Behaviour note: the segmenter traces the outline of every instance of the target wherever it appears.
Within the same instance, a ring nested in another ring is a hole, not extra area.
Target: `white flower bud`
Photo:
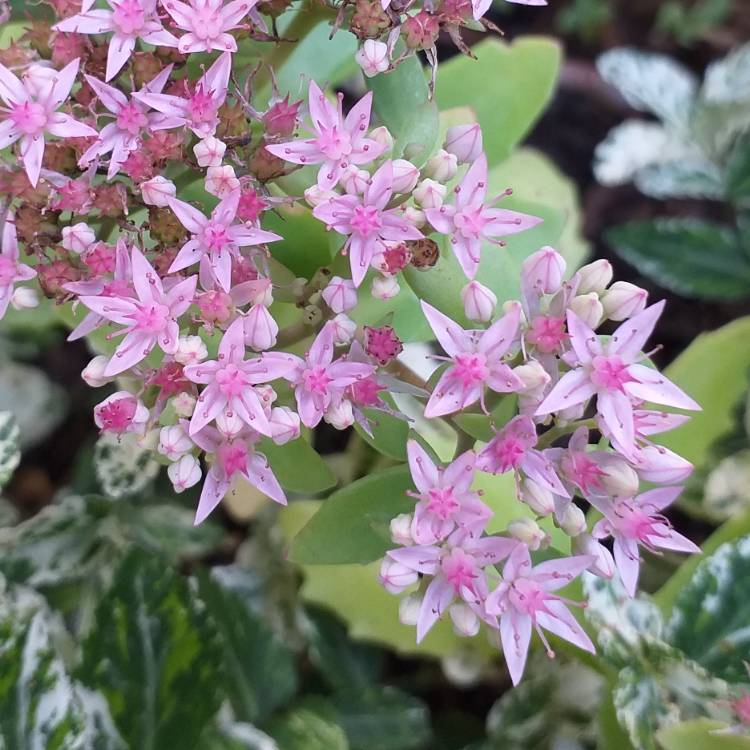
[[[386,126],[379,126],[370,132],[369,137],[377,143],[385,147],[386,153],[392,150],[394,145],[394,138]]]
[[[604,313],[604,309],[598,295],[594,291],[584,295],[580,295],[573,298],[568,307],[585,323],[592,329],[596,329],[602,320]]]
[[[487,287],[475,280],[471,280],[461,291],[461,299],[463,303],[466,317],[473,321],[484,322],[489,322],[492,318],[495,312],[497,304],[497,296]]]
[[[216,416],[215,420],[216,426],[220,433],[228,439],[232,439],[240,434],[245,428],[245,423],[236,412],[231,411],[224,409]]]
[[[66,249],[79,255],[84,252],[95,242],[96,238],[94,231],[84,222],[80,222],[72,226],[62,228],[62,246]]]
[[[403,625],[410,626],[416,626],[418,620],[422,602],[422,595],[416,594],[410,594],[402,598],[399,603],[399,620]]]
[[[534,289],[539,294],[553,294],[560,289],[566,268],[566,261],[560,254],[551,247],[546,246],[531,255],[523,262],[521,274],[524,286]]]
[[[599,468],[604,472],[600,477],[601,483],[608,495],[619,497],[632,497],[638,492],[640,483],[638,473],[623,459],[613,454],[600,459]]]
[[[220,166],[226,150],[226,144],[214,136],[208,136],[196,144],[193,148],[193,150],[199,166],[204,168]]]
[[[559,522],[561,528],[568,536],[575,537],[586,531],[587,527],[585,515],[578,506],[571,502],[568,506]]]
[[[324,190],[316,184],[304,190],[304,197],[309,206],[314,208],[324,202],[334,198],[339,197],[333,190]]]
[[[144,182],[139,185],[144,204],[159,207],[168,207],[169,199],[176,197],[176,187],[174,183],[168,179],[162,176],[156,176],[149,180]]]
[[[414,542],[411,532],[411,528],[413,520],[412,514],[404,513],[397,516],[390,521],[390,528],[391,538],[394,543],[404,546],[412,545]]]
[[[334,341],[335,345],[345,345],[351,342],[357,329],[357,324],[344,313],[340,313],[332,319],[332,325]]]
[[[592,292],[599,294],[603,293],[611,281],[613,276],[613,269],[611,263],[605,259],[599,259],[580,268],[577,274],[579,281],[577,290],[579,294],[587,294]]]
[[[39,298],[35,289],[24,286],[15,288],[10,299],[10,303],[14,309],[19,310],[30,309],[39,306]]]
[[[114,379],[103,374],[109,363],[109,358],[104,355],[98,355],[93,358],[83,370],[81,374],[82,379],[91,387],[95,388],[102,387]]]
[[[531,360],[525,364],[517,366],[513,370],[514,374],[522,381],[525,387],[525,391],[533,391],[545,387],[551,379],[549,374],[537,360]]]
[[[274,389],[270,384],[259,384],[252,387],[264,407],[269,407],[277,400],[278,395]]]
[[[415,188],[419,179],[420,175],[419,169],[412,163],[404,159],[397,159],[392,161],[393,179],[393,189],[394,193],[404,194],[409,193]]]
[[[49,91],[49,87],[54,81],[59,73],[53,68],[45,65],[34,63],[27,68],[22,77],[22,81],[28,92],[37,98],[45,95],[45,91]]]
[[[201,337],[197,335],[190,335],[186,336],[181,336],[178,340],[178,348],[174,355],[174,359],[180,364],[185,365],[196,364],[206,359],[208,355],[207,347]]]
[[[255,304],[244,318],[244,340],[246,345],[256,351],[266,351],[275,345],[279,329],[278,325],[266,306],[262,304]]]
[[[322,297],[326,303],[334,313],[342,313],[354,308],[357,304],[357,290],[354,282],[349,279],[344,279],[338,276],[334,276],[322,292]]]
[[[424,227],[427,221],[425,212],[413,206],[405,206],[402,210],[402,218],[407,222],[419,230]]]
[[[374,298],[382,300],[387,300],[396,296],[400,290],[399,284],[395,276],[376,276],[372,282],[371,293]]]
[[[528,546],[530,550],[534,551],[538,549],[549,540],[548,536],[534,520],[526,517],[512,521],[508,524],[507,530],[510,535]]]
[[[182,456],[179,460],[168,467],[167,473],[170,480],[176,493],[181,493],[186,489],[193,486],[199,482],[202,476],[200,464],[196,457],[188,454]]]
[[[275,444],[282,445],[298,438],[300,434],[300,420],[299,415],[290,408],[281,406],[272,408],[269,423],[271,430],[271,436]]]
[[[386,43],[373,39],[366,39],[355,55],[355,60],[361,68],[366,77],[372,77],[387,70],[390,63],[388,46]]]
[[[196,405],[196,398],[185,391],[174,396],[171,401],[172,406],[176,415],[182,418],[188,418],[192,416]]]
[[[354,419],[352,404],[348,399],[342,399],[339,403],[328,408],[324,415],[325,421],[336,429],[343,430],[353,425]]]
[[[593,556],[594,562],[589,566],[588,570],[598,576],[608,579],[613,577],[615,570],[615,566],[613,557],[610,551],[587,533],[582,533],[572,539],[572,551],[576,554]]]
[[[358,195],[363,194],[370,182],[370,174],[366,171],[351,163],[342,173],[339,179],[339,183],[344,189],[347,194],[354,195]]]
[[[431,179],[424,179],[417,185],[412,194],[416,204],[425,209],[434,208],[438,208],[442,205],[447,192],[446,186]]]
[[[423,173],[428,177],[442,183],[450,181],[457,174],[458,166],[457,156],[442,149],[428,160]]]
[[[158,452],[173,461],[175,461],[181,456],[192,449],[194,444],[180,424],[162,427],[159,433]]]
[[[482,135],[481,128],[477,122],[473,124],[459,125],[448,129],[444,144],[444,149],[457,157],[458,162],[462,164],[472,162],[479,158],[483,148]]]
[[[208,167],[204,185],[207,192],[221,199],[225,198],[235,191],[240,189],[240,180],[235,176],[234,168],[230,165]]]
[[[461,637],[473,637],[479,632],[480,622],[478,616],[466,604],[461,602],[452,605],[449,610],[454,632]]]
[[[520,499],[534,511],[537,515],[544,516],[551,514],[555,509],[554,495],[551,492],[534,481],[526,477],[522,482],[520,488]]]
[[[414,571],[386,556],[381,564],[380,575],[380,580],[385,589],[393,594],[398,594],[418,581],[418,574]]]
[[[642,311],[646,305],[648,294],[644,289],[625,281],[617,281],[600,297],[606,317],[614,321],[623,321]]]

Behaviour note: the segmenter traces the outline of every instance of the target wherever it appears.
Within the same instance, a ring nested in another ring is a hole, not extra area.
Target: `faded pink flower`
[[[0,248],[0,320],[4,317],[13,294],[15,283],[30,280],[37,275],[35,270],[26,264],[19,262],[19,252],[15,222],[13,214],[9,211],[5,217],[2,229],[2,242]]]
[[[474,279],[479,266],[482,240],[492,242],[499,238],[530,229],[541,222],[539,218],[513,211],[493,208],[485,204],[488,176],[487,160],[484,153],[471,165],[458,186],[454,188],[455,200],[453,205],[445,203],[438,207],[425,209],[428,221],[441,234],[449,235],[452,248],[467,278]],[[505,197],[508,193],[502,193],[493,203]]]
[[[423,300],[422,309],[437,339],[448,355],[449,367],[439,379],[427,404],[424,413],[427,418],[433,418],[461,410],[478,401],[483,404],[485,387],[499,393],[507,393],[521,390],[525,387],[522,381],[502,359],[513,345],[517,337],[520,317],[520,306],[512,305],[508,312],[484,331],[466,330]]]
[[[362,165],[377,159],[385,150],[385,146],[366,136],[371,116],[372,93],[368,92],[344,117],[342,107],[343,95],[339,96],[338,107],[331,104],[315,82],[311,80],[309,88],[309,112],[315,136],[307,139],[298,139],[283,143],[267,145],[266,149],[277,157],[296,164],[322,164],[318,174],[318,185],[325,190],[333,188],[344,170],[349,164]]]
[[[149,411],[138,398],[126,391],[118,391],[105,399],[94,407],[94,422],[102,432],[110,432],[119,435],[129,432],[137,434],[143,434],[150,415]]]
[[[161,46],[173,47],[177,46],[177,39],[169,32],[165,30],[158,16],[155,0],[107,0],[111,10],[97,9],[88,10],[58,22],[53,28],[58,31],[86,34],[98,34],[114,32],[108,43],[108,53],[105,80],[108,81],[115,77],[128,61],[135,48],[136,41],[140,39],[149,44]]]
[[[20,157],[32,188],[36,187],[40,173],[45,144],[44,133],[63,138],[98,136],[97,131],[85,124],[78,122],[72,116],[56,110],[67,100],[78,73],[79,60],[75,59],[59,71],[44,69],[37,65],[31,65],[21,81],[5,66],[0,63],[0,98],[6,106],[1,112],[4,118],[0,123],[0,149],[4,149],[20,139]]]

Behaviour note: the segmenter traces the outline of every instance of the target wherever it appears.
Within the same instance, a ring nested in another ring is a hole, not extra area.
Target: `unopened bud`
[[[386,43],[373,39],[366,39],[355,55],[355,59],[361,68],[366,77],[372,77],[387,70],[390,63],[388,46]]]
[[[455,156],[460,164],[470,163],[478,159],[482,151],[483,147],[481,127],[478,123],[455,126],[449,129],[446,134],[446,138],[444,144],[444,149]]]
[[[458,165],[458,161],[456,156],[441,148],[435,155],[430,158],[424,168],[424,172],[426,176],[444,184],[457,175]]]
[[[245,423],[235,411],[223,410],[215,417],[215,423],[219,432],[228,439],[233,439],[239,435],[245,428]]]
[[[290,441],[298,438],[300,434],[300,419],[298,414],[288,407],[272,407],[269,423],[271,430],[271,436],[275,444],[282,445]]]
[[[635,470],[624,460],[614,455],[604,457],[598,464],[603,473],[599,478],[607,494],[617,497],[633,497],[639,490],[639,477]]]
[[[235,173],[234,168],[230,165],[208,167],[205,180],[205,190],[210,194],[222,199],[228,196],[235,191],[240,190],[240,182]]]
[[[84,252],[95,242],[96,238],[94,231],[84,222],[81,222],[69,227],[63,227],[62,232],[62,247],[79,255]]]
[[[168,179],[162,176],[157,176],[139,184],[142,197],[145,204],[161,208],[168,207],[170,199],[176,197],[176,187],[174,183]]]
[[[453,626],[454,631],[458,636],[465,637],[473,637],[479,632],[480,622],[478,616],[464,603],[456,603],[450,607],[449,612]]]
[[[575,537],[586,531],[587,527],[585,515],[578,506],[571,502],[564,512],[559,522],[561,528],[568,536]]]
[[[371,289],[371,293],[374,298],[382,300],[387,300],[396,296],[400,290],[400,286],[395,276],[378,276],[373,279]]]
[[[371,131],[369,135],[370,139],[385,147],[385,153],[386,153],[392,150],[394,145],[394,138],[386,126],[379,126]]]
[[[594,560],[588,569],[592,573],[603,578],[610,579],[614,576],[615,566],[613,557],[610,551],[587,533],[582,533],[572,539],[572,551],[576,554],[591,556]]]
[[[354,282],[349,279],[344,279],[338,276],[334,276],[322,292],[322,297],[331,310],[335,313],[342,313],[354,308],[357,304],[357,290]]]
[[[200,141],[193,147],[193,151],[197,160],[199,166],[204,168],[220,166],[226,150],[226,144],[214,136],[208,136]]]
[[[178,348],[174,355],[174,359],[180,364],[185,365],[195,364],[204,360],[208,355],[207,347],[201,337],[196,335],[191,335],[187,336],[181,336],[178,340]]]
[[[173,461],[175,461],[181,456],[192,449],[194,444],[180,424],[163,427],[159,433],[158,452]]]
[[[538,294],[553,294],[560,289],[566,268],[565,259],[551,247],[545,246],[530,256],[523,262],[521,274],[524,286],[534,290]]]
[[[104,372],[109,363],[109,358],[104,355],[98,355],[93,358],[83,370],[81,374],[82,379],[91,387],[97,388],[105,385],[111,382],[112,378],[105,376]]]
[[[404,513],[397,516],[390,521],[390,532],[392,541],[396,544],[404,546],[412,545],[414,542],[411,532],[413,518],[412,514]]]
[[[255,304],[245,317],[243,325],[245,345],[256,351],[266,351],[275,345],[279,329],[278,325],[266,306],[262,304]]]
[[[551,492],[534,481],[528,478],[522,481],[520,489],[520,499],[534,511],[537,515],[544,516],[551,514],[555,509],[554,497]]]
[[[324,190],[316,184],[304,190],[304,197],[309,206],[313,207],[313,208],[333,198],[339,197],[336,193],[330,190]]]
[[[533,519],[523,517],[511,522],[507,525],[507,530],[510,535],[524,544],[532,551],[538,550],[544,544],[548,541],[548,536]]]
[[[527,364],[520,365],[513,369],[514,374],[522,381],[525,387],[524,391],[533,391],[545,387],[551,379],[550,376],[541,364],[536,360],[530,360]]]
[[[415,188],[419,179],[420,175],[419,169],[412,163],[404,159],[397,159],[392,162],[393,178],[393,189],[394,193],[404,194],[409,193]]]
[[[354,421],[353,409],[350,401],[346,399],[342,399],[339,403],[328,408],[324,415],[325,421],[336,429],[343,430],[353,425]]]
[[[402,218],[417,229],[421,229],[426,225],[427,221],[425,212],[413,206],[405,206],[402,210]]]
[[[401,599],[399,603],[399,620],[401,624],[408,626],[416,626],[423,601],[422,596],[418,594],[409,594]]]
[[[623,321],[639,313],[645,308],[648,295],[646,290],[628,282],[622,281],[617,281],[600,297],[606,317],[614,321]]]
[[[415,203],[424,209],[438,208],[442,205],[447,192],[447,186],[428,178],[423,180],[417,185],[412,194]]]
[[[368,172],[351,163],[342,173],[339,179],[339,182],[347,193],[351,195],[359,195],[363,193],[369,185],[370,177]]]
[[[197,402],[195,397],[185,391],[174,396],[171,401],[172,406],[176,415],[182,418],[188,418],[192,416]]]
[[[579,294],[585,294],[592,293],[602,294],[605,290],[611,281],[613,276],[613,269],[611,263],[605,259],[599,259],[580,268],[577,274],[579,281],[577,290]]]
[[[385,589],[394,595],[400,593],[417,582],[418,573],[386,556],[381,564],[380,575],[380,580]]]
[[[475,280],[468,283],[461,291],[461,299],[463,303],[466,317],[473,321],[482,322],[489,322],[492,318],[495,312],[497,304],[497,296],[487,287]]]
[[[201,478],[201,471],[199,462],[195,456],[189,454],[182,456],[179,460],[168,467],[167,473],[170,480],[176,493],[181,493],[186,489],[193,486],[199,482]]]
[[[574,297],[569,304],[569,308],[585,323],[592,329],[596,329],[602,320],[604,313],[604,309],[598,294],[594,292]]]
[[[340,313],[332,319],[331,324],[333,333],[334,343],[340,346],[345,345],[351,342],[357,329],[357,324],[344,313]]]
[[[10,303],[13,308],[18,310],[30,309],[39,306],[39,298],[36,290],[29,287],[17,287],[13,292],[10,299]]]

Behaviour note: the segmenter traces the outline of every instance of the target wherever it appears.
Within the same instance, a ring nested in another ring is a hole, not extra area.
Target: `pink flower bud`
[[[526,477],[522,482],[520,488],[520,499],[539,516],[546,516],[554,512],[555,506],[554,497],[551,492],[534,481]]]
[[[322,297],[326,303],[334,313],[342,313],[354,308],[357,304],[357,289],[353,282],[349,279],[344,279],[335,275],[322,292]]]
[[[369,137],[377,143],[385,147],[385,152],[391,151],[394,145],[394,138],[386,126],[379,126],[370,132]]]
[[[276,339],[279,329],[278,325],[265,305],[259,304],[255,304],[244,318],[244,326],[245,344],[256,351],[264,351],[273,347],[276,343]]]
[[[532,392],[545,387],[551,380],[550,376],[541,364],[535,360],[531,360],[525,364],[518,366],[512,370],[521,380],[524,384],[525,388],[525,392]]]
[[[167,472],[169,478],[176,493],[180,493],[196,484],[200,481],[202,475],[199,462],[195,456],[188,454],[182,456],[179,460],[168,467]]]
[[[335,344],[340,346],[348,344],[352,341],[358,325],[344,313],[340,313],[332,319],[332,329]]]
[[[404,546],[412,545],[414,542],[411,532],[411,528],[413,520],[412,514],[404,513],[397,516],[390,521],[390,532],[392,541],[396,544]]]
[[[404,625],[413,627],[417,624],[422,604],[422,595],[416,594],[410,594],[402,598],[399,603],[399,621]]]
[[[632,497],[638,492],[640,481],[637,473],[625,460],[613,454],[602,458],[598,466],[604,472],[599,478],[607,494],[617,497]]]
[[[442,149],[428,160],[423,173],[428,177],[444,184],[457,175],[458,165],[457,156]]]
[[[417,229],[421,229],[426,225],[427,221],[425,212],[413,206],[404,206],[402,209],[402,218]]]
[[[479,617],[464,603],[456,603],[450,606],[449,612],[453,627],[454,632],[461,637],[472,637],[478,634],[480,625]]]
[[[355,55],[356,60],[366,77],[372,77],[387,70],[390,64],[388,44],[373,39],[366,39],[358,51]]]
[[[182,392],[173,397],[171,403],[175,413],[178,417],[185,418],[191,417],[194,411],[197,401],[195,397],[186,392]]]
[[[190,336],[183,336],[178,339],[178,348],[174,355],[174,360],[183,365],[195,364],[200,362],[207,358],[208,354],[207,348],[202,338],[196,335]]]
[[[569,308],[591,328],[596,329],[602,320],[604,313],[603,306],[597,293],[593,292],[574,297],[569,304]]]
[[[351,163],[342,173],[339,182],[348,195],[358,195],[363,193],[367,187],[370,181],[370,176],[368,172]]]
[[[220,198],[225,198],[233,192],[240,189],[240,180],[236,177],[233,166],[228,165],[222,166],[208,167],[205,181],[205,188],[208,193]]]
[[[617,281],[600,297],[606,317],[614,321],[623,321],[641,312],[646,306],[648,294],[644,289],[625,281]]]
[[[220,166],[226,150],[226,144],[214,136],[208,136],[201,140],[193,147],[193,151],[199,166],[204,168]]]
[[[270,384],[261,384],[254,386],[254,389],[266,411],[270,408],[273,403],[277,400],[278,395],[274,389]]]
[[[430,179],[423,179],[412,192],[415,203],[424,209],[438,208],[442,205],[447,192],[447,186]]]
[[[275,444],[282,445],[290,441],[298,438],[300,434],[300,419],[297,413],[288,407],[273,407],[270,414],[269,423],[271,430],[271,436]]]
[[[160,430],[159,435],[158,452],[173,461],[175,461],[181,456],[192,449],[194,444],[180,424],[164,427]]]
[[[518,540],[527,546],[533,551],[540,549],[548,540],[548,536],[533,519],[525,517],[510,522],[507,527],[507,532],[514,538]]]
[[[572,551],[576,554],[590,556],[594,558],[594,562],[589,566],[588,570],[598,576],[608,579],[613,577],[615,570],[614,560],[609,550],[587,533],[582,533],[573,538],[572,543]]]
[[[481,126],[477,123],[455,126],[447,130],[444,149],[455,156],[460,164],[470,163],[478,159],[482,152],[483,144]]]
[[[104,373],[109,363],[109,358],[104,355],[98,355],[93,358],[83,370],[81,374],[82,379],[91,387],[95,388],[104,386],[113,379],[105,376]]]
[[[365,351],[370,356],[377,360],[382,367],[387,364],[400,354],[403,350],[403,346],[402,342],[391,326],[384,326],[377,328],[368,326],[364,326]]]
[[[316,184],[304,190],[304,197],[309,206],[314,208],[324,202],[338,197],[338,194],[333,191],[320,188],[317,184]]]
[[[564,258],[551,247],[546,246],[530,256],[523,262],[521,275],[524,288],[531,288],[538,294],[552,294],[558,291],[561,287],[566,265]]]
[[[30,309],[39,306],[39,298],[36,290],[28,287],[18,287],[13,292],[10,299],[10,303],[13,308],[18,310]]]
[[[137,398],[127,391],[118,391],[105,399],[94,407],[94,422],[102,432],[111,432],[115,434],[122,434],[128,432],[143,433],[150,415],[148,410]]]
[[[400,290],[400,286],[395,276],[376,276],[372,282],[371,293],[374,298],[382,300],[387,300],[396,296]]]
[[[599,259],[580,268],[577,274],[579,281],[577,289],[578,294],[585,294],[593,292],[599,294],[603,293],[611,281],[613,276],[613,271],[611,263],[605,259]]]
[[[231,440],[238,436],[246,427],[243,421],[236,412],[224,410],[217,415],[215,422],[217,428],[222,435]]]
[[[354,419],[352,404],[348,399],[343,399],[337,404],[333,405],[327,409],[324,415],[325,421],[336,429],[343,430],[353,425]]]
[[[473,321],[482,322],[487,322],[491,320],[495,312],[497,304],[497,296],[487,287],[474,279],[464,287],[461,292],[461,299],[463,303],[466,317]]]
[[[69,227],[63,227],[62,232],[62,246],[68,250],[79,254],[83,253],[95,242],[96,238],[94,231],[84,222],[81,222]]]
[[[406,194],[411,192],[416,186],[420,176],[419,169],[412,163],[404,159],[397,159],[392,162],[393,178],[393,189],[394,193]]]
[[[574,503],[570,503],[564,512],[559,522],[561,530],[569,536],[575,537],[586,531],[587,527],[585,515],[583,511]]]
[[[395,594],[399,594],[407,588],[415,584],[418,578],[418,574],[414,571],[386,556],[381,564],[380,575],[380,582],[389,593]]]
[[[176,187],[173,182],[162,176],[156,176],[151,179],[139,185],[144,203],[158,207],[164,207],[168,206],[169,199],[176,197]]]

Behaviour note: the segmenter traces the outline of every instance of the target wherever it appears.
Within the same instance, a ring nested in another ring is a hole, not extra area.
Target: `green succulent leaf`
[[[300,438],[280,446],[265,438],[260,444],[258,448],[267,458],[280,484],[287,490],[309,494],[321,492],[334,486],[337,480],[331,469],[322,457],[317,453],[308,440]]]
[[[726,732],[728,725],[720,721],[704,718],[677,723],[662,729],[656,735],[658,746],[663,750],[684,750],[688,748],[700,748],[700,750],[750,750],[750,736]]]

